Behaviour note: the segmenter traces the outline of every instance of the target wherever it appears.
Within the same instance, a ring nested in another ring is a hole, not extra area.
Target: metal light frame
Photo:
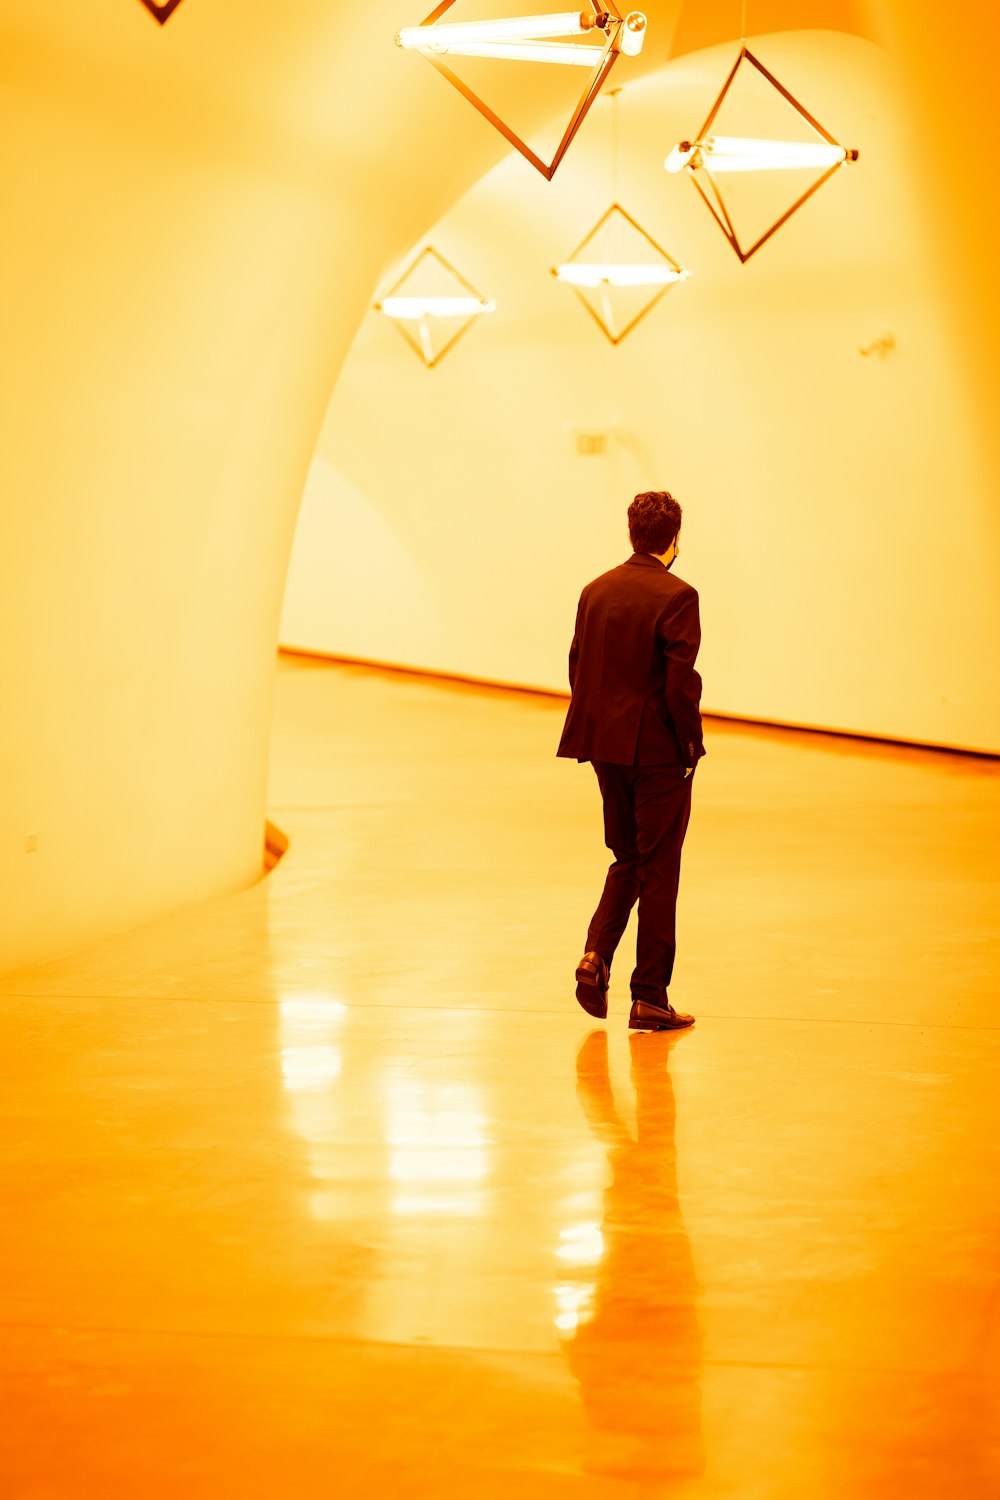
[[[679,276],[685,269],[656,242],[640,224],[617,202],[613,202],[564,263],[572,263],[579,254],[597,235],[613,214],[618,213],[642,236]],[[652,310],[662,298],[679,283],[674,281],[665,283],[654,294],[649,301],[615,337],[610,330],[579,289],[573,283],[568,283],[587,311],[601,329],[612,345],[617,346]],[[558,268],[551,268],[551,275],[558,277]]]
[[[595,22],[605,33],[606,38],[600,58],[590,75],[561,140],[551,160],[546,162],[471,89],[440,57],[430,50],[421,53],[508,141],[527,160],[550,182],[619,55],[620,47],[619,37],[626,18],[611,0],[587,0],[595,16]],[[419,26],[430,28],[456,4],[458,0],[444,0]]]
[[[683,169],[690,177],[741,262],[745,263],[846,162],[858,160],[858,151],[845,149],[778,80],[750,50],[744,40],[737,58],[695,141],[681,143],[680,150],[693,150],[697,153],[698,165],[688,162]],[[749,62],[779,93],[826,143],[844,152],[843,158],[832,165],[747,249],[743,248],[725,203],[720,186],[698,149],[705,140],[743,62]],[[708,178],[711,194],[705,188],[700,180],[701,173]]]
[[[159,24],[164,25],[181,3],[181,0],[139,0]]]
[[[448,261],[432,246],[426,245],[379,301],[373,304],[374,311],[383,312],[383,300],[394,296],[428,256],[432,258],[458,281],[477,300],[484,303],[488,300]],[[418,355],[426,368],[434,368],[453,347],[458,340],[477,320],[476,314],[466,316],[466,320],[437,352],[433,359],[428,359],[420,342],[411,335],[403,320],[390,318],[403,338]]]

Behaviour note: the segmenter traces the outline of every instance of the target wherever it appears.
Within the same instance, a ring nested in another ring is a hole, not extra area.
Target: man
[[[592,1016],[606,1018],[610,966],[633,906],[638,899],[637,963],[631,978],[632,1005],[629,1025],[632,1030],[674,1030],[692,1025],[694,1017],[676,1012],[667,997],[675,955],[675,912],[682,844],[689,819],[693,771],[704,750],[699,708],[701,680],[694,666],[701,638],[697,591],[669,572],[677,555],[682,508],[666,491],[637,494],[627,511],[633,557],[587,585],[580,598],[569,662],[571,701],[557,755],[593,763],[603,799],[605,842],[614,855],[576,974],[578,1003]]]

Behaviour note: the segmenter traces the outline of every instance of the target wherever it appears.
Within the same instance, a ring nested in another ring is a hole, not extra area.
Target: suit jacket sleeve
[[[662,622],[660,633],[666,656],[665,694],[667,707],[686,764],[692,766],[705,753],[700,712],[701,679],[695,665],[701,639],[698,596],[694,589],[688,589],[681,596],[675,608]]]
[[[576,673],[579,657],[579,647],[581,620],[583,609],[583,594],[578,605],[574,636],[570,647],[568,665],[568,674],[571,693],[575,686]]]

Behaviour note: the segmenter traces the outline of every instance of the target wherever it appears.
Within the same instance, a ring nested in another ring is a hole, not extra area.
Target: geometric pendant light
[[[161,25],[165,24],[181,2],[181,0],[141,0],[148,10]]]
[[[549,181],[552,177],[619,55],[636,55],[642,50],[647,17],[637,10],[623,15],[612,0],[586,0],[582,9],[542,15],[464,22],[441,22],[458,0],[444,0],[419,26],[401,29],[394,39],[401,48],[418,51]],[[454,57],[490,58],[509,61],[570,66],[588,70],[583,88],[552,157],[546,161],[448,65]]]
[[[496,311],[495,300],[484,298],[434,247],[426,246],[373,308],[388,317],[428,368],[434,368],[479,316]]]
[[[552,270],[553,275],[572,290],[612,344],[617,346],[677,282],[687,279],[690,273],[678,264],[618,202],[619,108],[623,89],[609,90],[612,111],[611,156],[611,205],[568,258]]]
[[[551,272],[562,283],[570,286],[613,346],[619,344],[673,287],[690,276],[618,203],[613,203],[568,259]]]
[[[749,50],[744,40],[735,63],[696,138],[678,143],[664,162],[666,170],[676,173],[686,170],[741,262],[745,263],[844,163],[857,161],[859,152],[842,147]],[[812,132],[812,140],[779,140],[715,135],[711,128],[743,64],[748,64],[780,95]],[[811,171],[819,174],[771,224],[747,245],[742,242],[720,181],[730,174],[766,171]]]

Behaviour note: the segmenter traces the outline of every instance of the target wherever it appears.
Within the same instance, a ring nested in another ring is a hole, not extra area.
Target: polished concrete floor
[[[270,812],[292,843],[273,876],[252,890],[2,981],[4,1235],[0,1238],[0,1493],[7,1499],[325,1500],[330,1496],[735,1497],[745,1500],[967,1499],[1000,1495],[1000,765],[969,759],[713,723],[685,853],[674,1002],[699,1018],[690,1034],[629,1036],[622,963],[606,1027],[590,1021],[573,1002],[573,970],[605,864],[592,772],[554,759],[559,703],[285,658],[279,668]]]

